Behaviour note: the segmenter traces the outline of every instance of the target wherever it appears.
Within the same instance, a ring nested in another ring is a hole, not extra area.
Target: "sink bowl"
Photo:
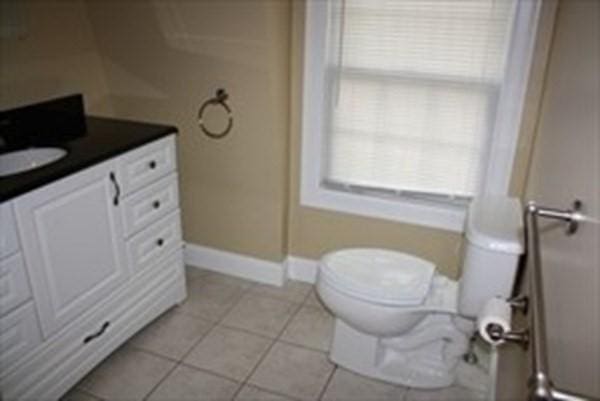
[[[67,151],[61,148],[51,147],[44,147],[42,148],[32,148],[24,150],[10,152],[0,155],[0,177],[3,177],[39,168],[59,160],[67,155]]]

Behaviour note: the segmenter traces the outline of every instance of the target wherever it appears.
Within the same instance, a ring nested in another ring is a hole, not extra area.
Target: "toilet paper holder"
[[[505,331],[503,327],[500,325],[492,323],[485,328],[490,338],[494,341],[510,342],[519,344],[525,349],[527,349],[529,342],[529,330],[525,329],[514,331]]]
[[[525,349],[527,349],[529,342],[529,329],[513,330],[506,331],[501,325],[492,323],[485,327],[486,332],[493,341],[498,342],[508,342],[520,344]],[[512,309],[517,310],[526,315],[529,307],[529,298],[525,295],[520,295],[507,299],[506,302],[510,305]]]
[[[507,301],[512,308],[521,312],[522,314],[527,315],[529,308],[529,298],[525,295],[521,294],[523,295],[518,295],[514,297],[507,299]]]

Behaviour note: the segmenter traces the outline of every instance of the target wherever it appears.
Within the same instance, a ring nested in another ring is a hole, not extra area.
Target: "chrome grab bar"
[[[582,205],[580,201],[575,201],[571,210],[561,210],[539,206],[534,202],[529,202],[525,209],[525,233],[527,250],[529,282],[529,303],[531,309],[528,313],[529,325],[529,342],[531,346],[531,361],[532,375],[529,381],[530,401],[598,401],[598,399],[555,388],[549,376],[549,369],[547,355],[547,341],[545,327],[545,314],[544,299],[538,221],[538,217],[560,220],[566,223],[566,235],[572,235],[578,230],[578,223],[581,219],[580,209]]]

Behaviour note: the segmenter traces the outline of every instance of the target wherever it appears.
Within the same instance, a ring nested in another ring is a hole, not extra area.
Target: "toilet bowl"
[[[333,362],[348,369],[367,376],[411,387],[430,389],[450,386],[455,382],[457,365],[461,357],[468,349],[469,339],[475,330],[474,319],[485,301],[493,296],[509,297],[514,279],[518,257],[522,250],[520,235],[521,225],[521,209],[518,201],[510,198],[487,198],[472,202],[467,219],[466,244],[461,281],[455,281],[437,273],[433,263],[409,254],[389,250],[370,248],[344,249],[327,254],[320,261],[317,282],[317,293],[323,302],[335,315],[335,329],[329,356]]]
[[[467,351],[469,334],[473,325],[457,316],[456,307],[457,283],[440,275],[435,274],[433,264],[410,255],[379,249],[347,249],[330,254],[323,258],[317,282],[317,292],[336,317],[333,345],[330,354],[330,359],[339,365],[368,376],[412,387],[433,388],[449,386],[454,382],[453,369],[462,355]],[[460,326],[453,322],[461,319]]]

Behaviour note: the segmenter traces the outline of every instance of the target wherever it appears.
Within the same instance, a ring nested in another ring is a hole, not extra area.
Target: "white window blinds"
[[[476,193],[483,175],[496,118],[496,111],[503,82],[506,58],[509,48],[516,0],[335,0],[330,2],[326,56],[324,128],[325,138],[324,182],[332,185],[460,197],[470,197]]]

